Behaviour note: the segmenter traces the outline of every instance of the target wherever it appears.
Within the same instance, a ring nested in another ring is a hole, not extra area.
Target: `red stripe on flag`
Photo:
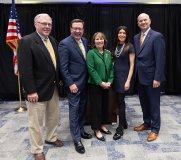
[[[6,38],[6,43],[8,41],[17,40],[17,36],[10,36]]]
[[[11,25],[16,26],[16,22],[9,22],[8,25]]]

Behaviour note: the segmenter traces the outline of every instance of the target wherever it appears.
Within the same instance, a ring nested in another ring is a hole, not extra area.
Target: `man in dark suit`
[[[164,39],[162,34],[151,29],[150,27],[151,21],[148,14],[142,13],[137,18],[138,27],[140,28],[141,32],[134,37],[134,44],[136,52],[136,56],[135,69],[136,77],[138,84],[138,91],[140,102],[142,108],[143,114],[143,119],[144,123],[134,128],[135,131],[152,130],[148,135],[147,140],[148,142],[156,140],[159,133],[161,121],[160,118],[160,88],[161,82],[165,80],[164,74],[165,56],[165,44]]]
[[[49,35],[52,29],[52,21],[51,17],[47,14],[38,14],[34,19],[34,24],[37,31],[22,38],[19,44],[18,51],[18,55],[19,71],[22,84],[25,94],[27,100],[26,102],[28,109],[28,115],[30,138],[31,148],[31,152],[34,154],[35,160],[41,160],[45,159],[43,152],[43,146],[44,142],[42,141],[43,137],[42,130],[44,120],[45,118],[46,132],[46,138],[45,143],[50,144],[54,146],[59,147],[63,146],[63,142],[57,138],[57,130],[59,119],[59,97],[58,90],[60,77],[59,74],[59,63],[58,56],[57,43],[55,39]]]
[[[70,28],[71,35],[60,42],[59,45],[58,49],[60,61],[60,71],[63,77],[69,103],[69,113],[70,129],[72,137],[74,141],[75,148],[78,153],[84,153],[85,149],[81,141],[81,137],[85,139],[89,139],[93,136],[89,134],[84,131],[84,128],[85,110],[87,99],[87,89],[88,73],[86,63],[87,41],[86,39],[82,37],[84,32],[84,22],[80,19],[75,19],[71,21]]]

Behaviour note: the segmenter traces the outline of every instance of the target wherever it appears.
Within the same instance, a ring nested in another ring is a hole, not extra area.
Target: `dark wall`
[[[53,21],[53,26],[52,35],[59,41],[69,35],[69,24],[72,19],[76,18],[80,18],[84,20],[86,25],[85,28],[85,35],[90,42],[92,36],[94,32],[101,31],[105,33],[107,37],[108,41],[108,46],[110,50],[112,49],[115,33],[116,28],[120,25],[125,25],[129,28],[131,41],[132,41],[135,34],[139,32],[139,28],[137,26],[137,17],[141,12],[145,12],[149,14],[152,21],[151,28],[160,32],[164,35],[166,43],[166,61],[165,72],[167,80],[163,89],[167,94],[181,94],[181,44],[180,46],[181,38],[181,5],[157,5],[129,4],[113,4],[115,5],[107,4],[94,4],[88,3],[86,4],[46,4],[24,5],[20,5],[16,4],[18,15],[20,22],[21,32],[22,36],[30,33],[34,31],[33,20],[36,14],[43,13],[48,13],[52,17]],[[0,4],[0,99],[10,100],[18,99],[18,88],[17,77],[14,75],[12,62],[13,54],[12,50],[7,46],[5,42],[7,29],[8,20],[10,9],[10,5],[6,4]]]

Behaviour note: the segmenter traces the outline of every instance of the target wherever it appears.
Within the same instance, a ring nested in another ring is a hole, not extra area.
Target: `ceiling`
[[[174,3],[178,4],[181,3],[181,1],[179,0],[123,0],[125,1],[119,0],[100,0],[102,1],[98,0],[15,0],[15,3],[18,4],[24,4],[41,3],[89,3],[87,2],[96,3],[139,3],[156,4],[167,4]],[[11,0],[0,0],[0,3],[10,3],[13,1]]]

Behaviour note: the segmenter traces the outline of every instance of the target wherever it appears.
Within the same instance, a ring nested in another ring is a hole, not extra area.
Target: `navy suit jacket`
[[[150,29],[147,35],[146,36],[144,41],[141,47],[139,46],[141,33],[135,35],[134,40],[134,45],[136,53],[135,70],[135,72],[139,79],[139,82],[143,85],[151,85],[153,84],[153,80],[161,81],[161,82],[165,80],[164,72],[165,58],[165,44],[164,39],[162,34],[151,29]]]
[[[57,46],[57,42],[53,37],[49,36],[50,41],[53,47],[55,54],[57,65],[56,70],[55,68],[48,51],[42,40],[38,34],[39,33],[35,32],[31,34],[23,37],[20,41],[18,49],[18,66],[20,74],[21,81],[25,92],[25,95],[37,92],[39,97],[39,101],[46,101],[50,100],[53,95],[56,84],[58,88],[59,86],[59,82],[60,78],[59,71],[59,62]]]
[[[77,43],[73,37],[71,36],[69,36],[61,41],[59,44],[58,48],[60,63],[60,71],[63,77],[64,83],[66,88],[75,83],[77,86],[79,90],[83,90],[86,87],[88,79],[88,73],[87,68],[86,61]],[[81,39],[84,45],[87,54],[87,40],[84,38]]]

